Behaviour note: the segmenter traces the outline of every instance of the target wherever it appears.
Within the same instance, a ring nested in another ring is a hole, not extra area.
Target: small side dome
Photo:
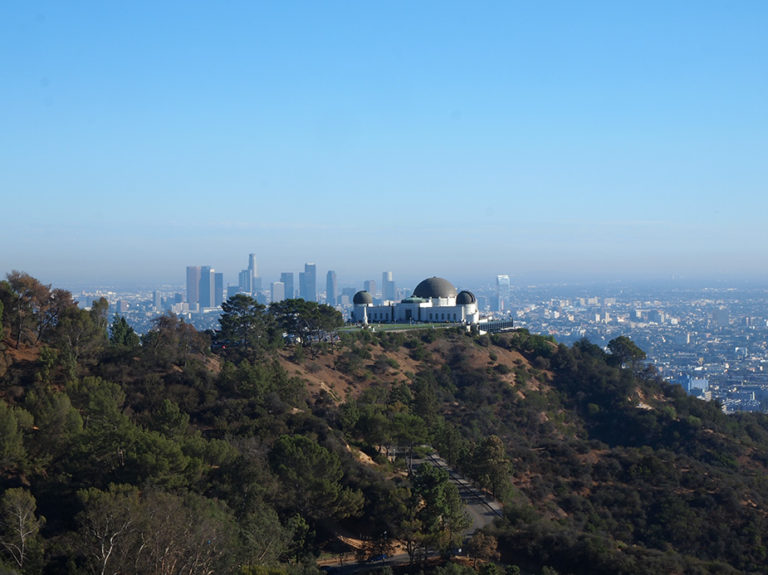
[[[478,302],[477,301],[477,298],[472,292],[464,290],[459,293],[456,298],[456,305],[466,305]]]
[[[427,299],[438,298],[451,298],[456,297],[456,288],[446,279],[436,277],[432,277],[424,280],[418,284],[413,293],[413,296]]]
[[[362,305],[373,304],[373,296],[367,291],[363,290],[355,293],[353,297],[353,304],[358,305]]]

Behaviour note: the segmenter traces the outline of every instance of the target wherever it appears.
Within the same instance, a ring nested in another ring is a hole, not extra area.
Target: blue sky
[[[677,277],[768,281],[768,5],[764,2],[220,2],[11,2],[0,10],[0,273],[19,268],[56,285],[132,282],[183,283],[185,265],[213,265],[231,283],[254,251],[266,280],[316,261],[320,272],[333,267],[343,279],[377,278],[385,268],[404,280],[439,275],[458,280],[507,273],[521,281],[610,280]]]

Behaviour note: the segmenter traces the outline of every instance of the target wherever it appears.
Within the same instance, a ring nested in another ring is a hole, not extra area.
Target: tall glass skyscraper
[[[511,285],[509,275],[497,275],[496,284],[497,289],[495,311],[506,311],[509,301]]]
[[[214,307],[221,306],[224,300],[224,290],[223,273],[213,273],[214,279],[214,294],[213,303]]]
[[[250,291],[255,293],[261,290],[262,286],[262,282],[258,272],[258,268],[256,260],[256,254],[252,253],[249,256],[249,261],[248,270],[250,277]]]
[[[300,272],[300,297],[308,301],[317,301],[316,265],[313,263],[306,263],[304,272]]]
[[[214,307],[215,287],[215,270],[210,266],[201,266],[199,288],[199,304],[201,308],[205,308]]]
[[[294,272],[282,272],[280,278],[280,282],[284,284],[284,299],[292,299],[296,297],[294,286]]]
[[[326,286],[326,302],[328,305],[335,306],[338,302],[337,276],[335,271],[331,270],[327,271]]]
[[[388,301],[394,301],[396,298],[396,290],[395,283],[393,280],[393,272],[389,271],[382,272],[382,283],[381,287],[382,293],[382,299]]]
[[[285,284],[282,282],[272,282],[271,287],[271,302],[274,303],[279,302],[285,299]]]
[[[186,300],[190,307],[196,306],[199,302],[199,288],[201,273],[201,266],[187,266],[186,271]]]

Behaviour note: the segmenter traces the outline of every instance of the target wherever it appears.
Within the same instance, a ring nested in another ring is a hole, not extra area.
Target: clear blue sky
[[[213,265],[231,283],[254,251],[266,280],[311,261],[338,270],[340,279],[378,277],[383,269],[394,270],[396,279],[440,275],[456,280],[507,273],[521,281],[687,277],[768,281],[768,5],[765,1],[512,2],[252,2],[42,2],[10,0],[0,10],[0,274],[17,268],[52,283],[183,282],[185,265]]]

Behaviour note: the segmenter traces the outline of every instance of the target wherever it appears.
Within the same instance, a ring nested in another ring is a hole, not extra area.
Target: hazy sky
[[[52,283],[183,282],[186,265],[212,265],[233,283],[253,251],[267,280],[314,260],[322,277],[332,267],[344,278],[377,278],[388,268],[400,279],[440,275],[456,280],[506,273],[522,281],[585,278],[734,277],[768,282],[768,8],[765,1],[441,2],[255,2],[42,2],[10,0],[0,11],[0,274],[17,268]]]

